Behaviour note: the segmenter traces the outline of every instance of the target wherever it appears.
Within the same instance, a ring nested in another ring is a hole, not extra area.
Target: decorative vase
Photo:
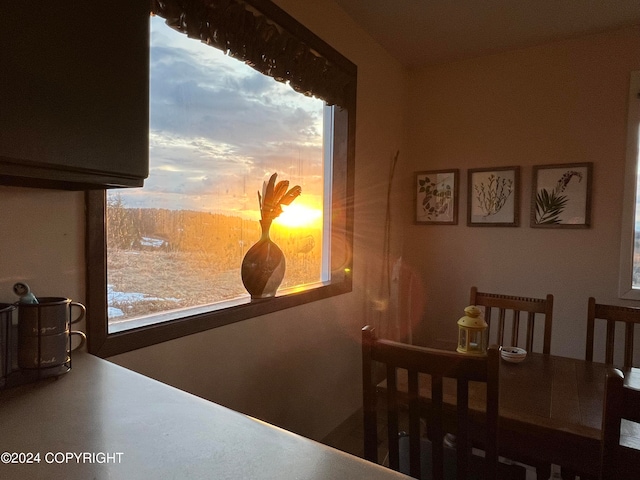
[[[241,269],[241,278],[246,289],[250,294],[252,299],[261,299],[274,297],[278,288],[283,280],[286,264],[284,255],[281,249],[270,239],[269,232],[271,224],[271,220],[260,220],[262,232],[261,237],[247,252],[243,259]]]

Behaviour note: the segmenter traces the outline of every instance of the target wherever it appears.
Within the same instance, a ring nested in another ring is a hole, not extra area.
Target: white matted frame
[[[415,224],[430,224],[453,225],[458,224],[458,205],[459,173],[458,169],[423,171],[415,173]]]
[[[467,226],[502,226],[515,227],[519,226],[520,167],[516,166],[505,167],[470,169],[468,173],[467,198]]]
[[[534,228],[589,228],[591,223],[591,192],[593,165],[590,161],[585,163],[574,163],[533,166],[530,226]]]

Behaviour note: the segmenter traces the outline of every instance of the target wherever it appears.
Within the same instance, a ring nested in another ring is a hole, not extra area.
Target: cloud
[[[320,197],[322,193],[322,101],[300,95],[288,86],[263,75],[216,49],[169,29],[159,17],[152,17],[150,104],[150,175],[143,190],[129,190],[122,192],[122,200],[129,206],[232,212],[257,209],[257,193],[264,178],[274,172],[279,172],[279,179],[289,179],[294,184],[301,184],[308,198]]]
[[[216,142],[222,141],[245,147],[253,143],[265,143],[274,138],[281,138],[292,142],[306,141],[315,136],[315,142],[319,141],[319,133],[315,126],[320,122],[319,113],[322,103],[316,99],[310,99],[295,92],[288,86],[263,75],[216,49],[173,31],[161,24],[166,33],[153,34],[151,54],[151,101],[150,120],[152,129],[173,134],[200,136]]]

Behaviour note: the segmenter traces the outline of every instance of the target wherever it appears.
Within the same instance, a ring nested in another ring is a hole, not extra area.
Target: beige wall
[[[456,339],[456,321],[469,301],[469,289],[474,284],[481,290],[528,296],[555,295],[552,353],[580,357],[584,354],[587,297],[593,296],[604,303],[624,303],[617,298],[623,176],[624,172],[629,73],[640,68],[640,28],[630,28],[610,33],[586,37],[412,72],[410,91],[412,101],[409,119],[411,169],[415,171],[445,168],[461,168],[460,222],[457,226],[408,225],[405,232],[404,257],[423,281],[426,305],[421,333],[429,332],[437,338]],[[592,161],[594,165],[592,228],[578,230],[529,228],[532,165]],[[467,169],[514,165],[521,166],[520,228],[467,227]]]
[[[18,298],[12,293],[12,285],[17,281],[27,282],[37,296],[62,296],[82,301],[84,297],[84,236],[83,193],[9,187],[0,187],[0,272],[0,302],[15,302]]]

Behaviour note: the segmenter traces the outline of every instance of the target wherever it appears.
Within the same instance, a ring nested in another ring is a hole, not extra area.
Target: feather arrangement
[[[258,198],[262,221],[271,221],[278,217],[282,212],[282,205],[290,205],[301,193],[301,187],[297,185],[289,189],[289,180],[283,180],[276,183],[277,173],[274,173],[268,181],[263,182],[262,194],[258,190]]]

